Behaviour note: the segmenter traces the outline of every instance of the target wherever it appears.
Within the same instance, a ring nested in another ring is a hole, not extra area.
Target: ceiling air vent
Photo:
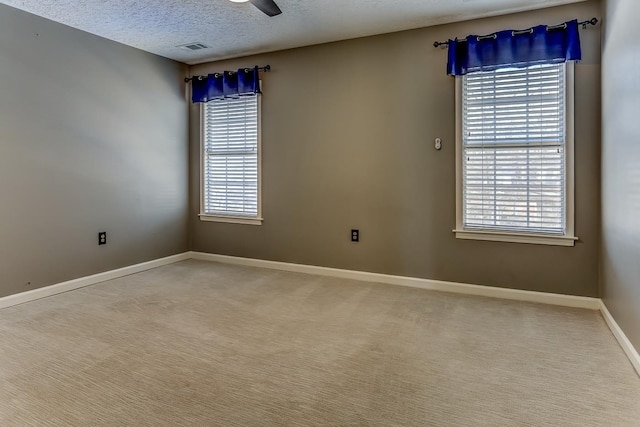
[[[190,43],[182,45],[176,46],[179,48],[189,51],[194,51],[211,48],[208,46],[202,43],[198,42],[192,42],[194,43]]]

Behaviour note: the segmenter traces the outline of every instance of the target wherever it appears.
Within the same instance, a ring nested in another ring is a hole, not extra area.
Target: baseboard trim
[[[600,311],[606,323],[633,366],[640,377],[640,355],[633,345],[626,336],[611,314],[602,300],[600,302]]]
[[[200,260],[302,273],[404,286],[445,292],[505,299],[596,310],[600,311],[606,323],[638,374],[640,376],[640,356],[617,323],[601,299],[595,298],[529,291],[418,278],[307,265],[207,253],[192,251],[182,253],[96,274],[0,298],[0,309],[17,305],[136,273],[190,259]]]
[[[408,277],[307,265],[264,260],[198,252],[191,251],[190,257],[197,260],[209,261],[294,272],[381,283],[454,293],[539,303],[577,308],[582,308],[601,311],[606,323],[638,374],[640,376],[640,356],[610,313],[601,299],[595,298],[502,288]]]
[[[452,282],[358,271],[289,263],[231,256],[198,252],[190,252],[193,259],[264,268],[294,272],[320,275],[332,277],[374,282],[425,289],[430,290],[514,300],[596,310],[600,309],[600,299],[595,298],[529,291]]]
[[[7,296],[0,298],[0,309],[10,307],[61,293],[66,292],[117,278],[148,270],[180,261],[190,259],[192,255],[188,252],[183,253],[149,261],[84,277],[67,281],[20,293]]]

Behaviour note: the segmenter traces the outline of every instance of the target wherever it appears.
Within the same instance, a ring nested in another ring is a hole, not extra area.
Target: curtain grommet
[[[547,32],[550,31],[554,30],[567,29],[567,24],[566,22],[564,23],[559,25],[553,26],[547,26],[546,29]],[[584,30],[585,26],[583,23],[583,28]]]
[[[521,30],[519,31],[513,30],[511,34],[512,38],[513,37],[517,35],[533,34],[534,31],[533,28],[530,28],[526,30]]]
[[[484,36],[477,36],[477,41],[479,42],[483,40],[490,39],[496,40],[498,38],[497,34],[493,33],[495,34]]]

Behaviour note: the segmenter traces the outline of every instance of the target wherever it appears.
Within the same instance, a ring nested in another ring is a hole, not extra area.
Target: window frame
[[[262,216],[262,137],[261,126],[262,122],[261,111],[262,98],[261,93],[256,93],[257,103],[257,214],[253,216],[214,214],[204,213],[205,199],[205,163],[206,159],[205,148],[205,115],[206,103],[201,103],[200,110],[200,147],[199,152],[200,160],[199,164],[200,168],[200,206],[198,215],[201,221],[251,225],[262,225],[264,220]]]
[[[575,175],[574,138],[575,90],[574,86],[575,78],[574,62],[565,62],[565,69],[565,149],[565,229],[563,235],[531,231],[532,232],[493,229],[465,228],[463,216],[463,139],[463,111],[462,88],[464,76],[456,76],[455,81],[455,140],[456,208],[456,226],[453,231],[458,239],[493,241],[564,246],[574,246],[577,239],[575,235]]]

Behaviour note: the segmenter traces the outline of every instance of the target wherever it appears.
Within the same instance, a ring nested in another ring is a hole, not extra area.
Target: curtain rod
[[[585,29],[587,25],[594,25],[594,26],[598,23],[598,19],[594,17],[590,20],[582,21],[577,24],[582,25],[582,28]],[[519,31],[514,31],[512,35],[524,34],[533,32],[533,27],[525,30]],[[553,26],[548,26],[546,30],[550,30],[562,28],[567,28],[565,23]],[[448,45],[450,41],[440,42],[437,41],[432,44],[436,48],[442,45]],[[492,38],[496,38],[496,33],[495,33],[484,36],[478,36],[479,40],[483,39]],[[466,38],[458,40],[459,41],[466,41]]]
[[[186,83],[195,79],[201,80],[202,79],[206,77],[207,76],[191,76],[193,77],[188,77],[184,79],[185,83]],[[261,67],[257,67],[258,70],[267,72],[271,69],[270,65],[268,65]],[[253,68],[255,67],[250,67],[252,68],[244,68],[248,70]]]

